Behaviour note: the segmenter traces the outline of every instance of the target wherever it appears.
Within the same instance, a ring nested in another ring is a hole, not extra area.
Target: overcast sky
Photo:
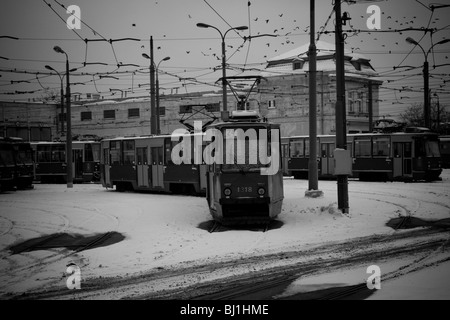
[[[234,70],[228,70],[228,75],[234,75],[247,68],[262,69],[268,59],[309,42],[309,0],[226,0],[131,0],[127,1],[87,0],[19,0],[3,2],[0,14],[0,36],[12,36],[20,39],[0,38],[0,100],[19,100],[43,96],[43,86],[59,91],[60,84],[58,76],[49,76],[45,65],[50,65],[57,70],[64,71],[65,56],[52,50],[56,44],[68,53],[72,68],[78,68],[70,83],[86,83],[72,86],[72,92],[91,93],[99,92],[106,98],[112,97],[110,89],[133,90],[136,96],[148,95],[149,61],[142,57],[142,53],[149,53],[149,37],[153,35],[155,60],[158,64],[165,57],[170,56],[171,60],[160,63],[160,83],[162,93],[169,94],[171,88],[179,87],[179,92],[195,92],[201,90],[216,90],[214,83],[221,77],[220,60],[221,41],[217,30],[197,28],[196,23],[201,22],[213,25],[223,31],[241,25],[250,26],[249,30],[238,33],[231,31],[226,36],[228,62]],[[422,68],[425,54],[418,48],[405,42],[409,36],[420,42],[426,51],[432,44],[449,37],[449,7],[430,11],[428,6],[437,2],[421,0],[391,0],[387,1],[360,1],[356,4],[342,3],[342,11],[348,11],[352,20],[344,29],[355,29],[363,32],[348,32],[346,48],[362,54],[369,58],[375,70],[385,77],[384,86],[392,89],[382,91],[380,97],[383,114],[396,116],[410,104],[423,102],[423,85]],[[450,104],[449,84],[444,81],[450,78],[448,65],[431,70],[431,89],[439,94],[441,104]],[[326,31],[334,31],[334,17],[331,0],[316,0],[316,32],[324,26]],[[431,66],[449,63],[450,42],[436,47],[428,57]],[[366,10],[370,4],[377,4],[381,10],[381,32],[369,32],[366,22],[370,15]],[[77,5],[81,11],[81,29],[69,30],[66,24],[70,17],[62,6]],[[423,31],[393,32],[402,28],[437,28],[431,43],[430,32],[425,37]],[[261,37],[245,42],[243,36],[253,35],[274,34],[278,37]],[[320,40],[334,43],[334,33],[320,35]],[[394,66],[413,66],[418,68],[407,73],[403,67],[392,72]],[[139,39],[113,42],[91,40],[123,38]],[[8,94],[16,91],[36,91],[31,94]],[[417,92],[391,90],[393,89],[412,89]],[[99,78],[107,74],[116,78]],[[450,4],[449,0],[439,4]],[[90,64],[100,62],[107,65]]]

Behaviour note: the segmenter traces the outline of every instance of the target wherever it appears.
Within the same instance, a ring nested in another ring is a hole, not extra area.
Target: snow
[[[297,248],[312,248],[317,245],[372,235],[400,233],[385,225],[387,221],[411,211],[415,217],[431,220],[450,218],[450,170],[443,170],[443,181],[430,183],[372,182],[349,181],[350,214],[344,215],[337,208],[336,181],[319,181],[319,188],[325,194],[318,198],[305,197],[308,180],[284,179],[284,199],[282,213],[278,216],[279,225],[267,232],[241,229],[210,233],[201,226],[211,219],[205,198],[188,196],[123,192],[104,189],[100,184],[76,184],[70,189],[63,185],[36,184],[34,189],[0,194],[0,295],[11,293],[16,294],[51,286],[65,286],[64,272],[68,263],[72,262],[80,266],[84,281],[99,277],[120,277],[138,274],[157,268],[175,268],[181,265],[199,265],[212,262],[293,250]],[[418,270],[382,283],[382,289],[373,294],[370,299],[450,299],[450,263],[435,257],[428,268]],[[34,237],[60,232],[90,235],[109,231],[118,231],[126,237],[123,241],[107,246],[84,251],[75,254],[66,249],[43,250],[12,255],[7,249],[12,245]],[[333,285],[364,283],[369,275],[366,271],[367,266],[356,266],[350,270],[298,279],[279,296],[288,296],[306,290]],[[399,261],[379,265],[384,275],[410,262],[409,261]],[[51,262],[30,272],[30,265],[39,259],[46,259]]]

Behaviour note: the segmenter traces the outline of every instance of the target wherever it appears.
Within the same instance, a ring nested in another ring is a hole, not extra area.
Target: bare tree
[[[425,124],[423,108],[423,104],[417,103],[410,106],[404,113],[400,114],[400,116],[404,122],[406,122],[408,126],[412,126],[423,127]],[[442,126],[450,121],[450,112],[446,111],[446,106],[436,103],[432,103],[430,112],[431,118],[431,130],[439,131]]]

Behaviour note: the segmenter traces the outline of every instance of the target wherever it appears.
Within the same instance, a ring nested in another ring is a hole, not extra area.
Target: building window
[[[87,111],[85,112],[81,112],[81,121],[85,121],[92,120],[92,113],[91,111]]]
[[[128,118],[132,118],[139,117],[140,115],[140,109],[138,108],[132,108],[128,109]]]
[[[104,110],[104,119],[115,119],[115,110]]]
[[[60,122],[65,121],[67,120],[66,113],[59,113],[58,115],[58,119]]]
[[[179,108],[179,113],[181,114],[188,113],[192,113],[192,106],[188,105],[181,105]]]
[[[268,103],[268,108],[271,109],[275,109],[276,107],[276,101],[274,100],[269,100]]]
[[[159,114],[160,118],[162,115],[162,117],[166,115],[166,109],[165,107],[161,107],[160,105],[159,110]]]
[[[210,104],[207,104],[206,106],[206,110],[210,112],[219,112],[220,110],[220,103],[214,103]]]
[[[305,61],[297,61],[293,63],[293,70],[298,70],[303,68],[304,62]]]

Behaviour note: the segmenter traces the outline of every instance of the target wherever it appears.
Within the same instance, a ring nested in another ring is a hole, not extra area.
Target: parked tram
[[[441,136],[439,137],[440,143],[440,149],[442,160],[442,167],[445,168],[450,168],[450,136]]]
[[[5,139],[13,146],[15,166],[14,179],[14,183],[17,189],[25,189],[33,187],[34,173],[34,169],[33,150],[30,143],[25,141],[21,138],[12,137]]]
[[[15,169],[14,150],[12,144],[4,138],[0,136],[0,191],[14,190],[15,186],[15,179],[14,181],[15,173]]]
[[[160,135],[159,136],[121,137],[101,140],[101,181],[103,186],[107,188],[114,188],[118,191],[148,191],[170,193],[200,195],[205,194],[206,188],[206,167],[201,162],[187,161],[181,164],[175,164],[171,158],[172,150],[180,141],[172,141],[172,135]],[[193,135],[186,133],[181,139],[194,139]],[[196,148],[192,140],[191,147]],[[193,149],[191,154],[197,151]]]
[[[281,211],[284,196],[283,189],[283,177],[281,155],[280,125],[262,121],[257,114],[251,111],[234,111],[228,121],[212,125],[207,130],[216,130],[215,142],[218,149],[213,151],[215,160],[209,163],[207,173],[207,201],[210,212],[215,221],[224,224],[241,224],[266,223],[277,216]]]
[[[437,134],[428,132],[400,132],[396,133],[379,133],[351,134],[347,135],[347,149],[351,151],[352,163],[352,177],[362,180],[403,180],[410,181],[424,180],[431,181],[438,180],[442,170],[442,160],[439,148],[439,139]],[[296,136],[283,139],[289,140],[288,172],[296,178],[308,178],[309,142],[309,136]],[[334,178],[334,163],[335,136],[318,136],[317,141],[319,178]]]
[[[67,182],[66,142],[30,142],[33,149],[35,162],[35,180],[46,183],[50,182],[57,183],[63,183]],[[73,182],[77,183],[88,182],[95,182],[100,180],[100,142],[96,141],[72,141],[72,170]]]

